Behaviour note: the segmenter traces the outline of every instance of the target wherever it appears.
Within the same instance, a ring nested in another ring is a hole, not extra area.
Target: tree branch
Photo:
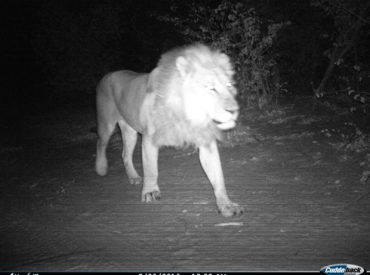
[[[346,41],[344,47],[338,46],[343,43],[338,43],[330,59],[329,64],[319,85],[317,89],[313,89],[316,97],[320,97],[321,96],[326,85],[331,75],[337,61],[343,57],[351,48],[353,46],[356,39],[359,31],[363,25],[367,24],[367,20],[362,19],[370,5],[370,1],[369,0],[362,10],[361,14],[357,17],[357,21],[355,22],[340,34],[336,42],[344,42],[340,40],[346,40],[347,33],[352,33],[351,34],[351,38]],[[350,32],[350,30],[354,30],[352,31]]]

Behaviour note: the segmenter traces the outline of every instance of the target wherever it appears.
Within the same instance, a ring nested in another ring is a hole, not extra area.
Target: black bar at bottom
[[[0,271],[0,275],[62,275],[71,274],[84,275],[92,274],[96,275],[100,274],[123,275],[232,275],[255,274],[308,274],[320,274],[320,271],[315,272],[311,271],[258,271],[230,271],[230,272],[212,271],[208,272],[204,271],[169,271],[123,271],[113,272],[109,271],[105,272],[99,271],[97,272],[93,271],[89,272],[85,271],[79,272],[74,271],[70,272],[55,271]]]

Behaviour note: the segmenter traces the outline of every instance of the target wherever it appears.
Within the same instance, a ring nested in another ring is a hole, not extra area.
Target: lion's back
[[[144,128],[140,123],[140,110],[147,93],[147,74],[134,72],[127,70],[122,70],[109,73],[102,78],[97,87],[97,108],[100,109],[105,110],[109,109],[111,114],[119,114],[120,118],[125,120],[132,127],[140,131]]]
[[[128,88],[129,83],[134,79],[143,74],[128,70],[119,70],[121,71],[116,71],[108,73],[102,77],[97,86],[97,94],[107,93],[107,92],[123,88],[127,86]]]

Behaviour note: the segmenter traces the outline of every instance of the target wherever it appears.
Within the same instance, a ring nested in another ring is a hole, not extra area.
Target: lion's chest
[[[154,143],[158,146],[168,146],[181,147],[189,145],[193,145],[197,147],[203,145],[208,144],[212,141],[221,137],[221,133],[214,125],[210,124],[204,127],[192,126],[187,120],[182,120],[175,116],[172,116],[171,118],[165,121],[157,121],[153,130],[153,139]]]

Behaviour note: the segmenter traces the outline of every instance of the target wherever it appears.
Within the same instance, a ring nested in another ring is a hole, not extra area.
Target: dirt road
[[[119,134],[112,139],[108,152],[110,171],[106,177],[99,177],[94,173],[95,135],[88,130],[94,123],[94,112],[90,110],[60,113],[30,119],[23,133],[22,144],[2,145],[0,153],[1,177],[0,270],[305,270],[318,271],[324,266],[336,263],[351,263],[370,269],[370,183],[366,176],[370,166],[369,150],[346,147],[346,140],[356,134],[356,127],[332,116],[317,116],[296,112],[284,112],[253,119],[244,118],[236,131],[229,134],[229,140],[220,150],[228,191],[231,199],[245,207],[246,213],[240,218],[226,219],[218,214],[211,186],[200,167],[196,151],[188,150],[161,149],[159,163],[162,199],[159,203],[145,204],[140,202],[141,187],[129,185],[120,157],[121,148]],[[139,146],[135,153],[135,165],[141,170]]]

